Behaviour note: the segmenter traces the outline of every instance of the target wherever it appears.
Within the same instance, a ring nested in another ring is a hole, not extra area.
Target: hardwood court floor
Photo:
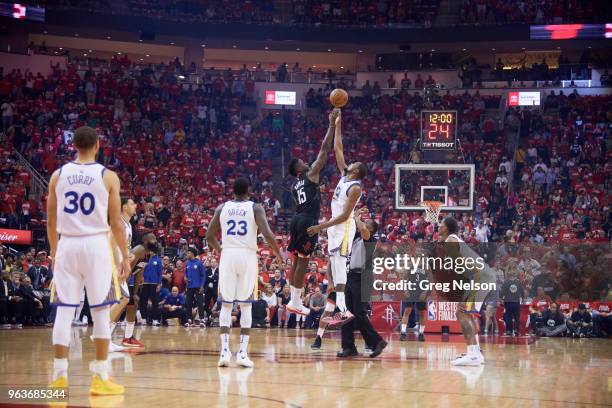
[[[482,346],[488,364],[480,367],[451,368],[449,360],[466,349],[459,336],[443,340],[441,336],[428,335],[425,344],[413,341],[400,343],[394,334],[386,351],[377,359],[362,357],[342,361],[334,356],[339,346],[337,332],[325,337],[321,352],[311,353],[309,347],[314,333],[290,329],[252,330],[250,355],[256,365],[255,369],[216,368],[219,342],[218,329],[188,329],[172,326],[159,328],[142,328],[141,339],[148,347],[141,353],[114,353],[112,360],[113,377],[127,388],[124,398],[89,398],[88,391],[90,376],[88,366],[93,357],[93,343],[88,339],[92,329],[74,328],[69,370],[70,390],[69,406],[184,407],[431,407],[537,407],[570,406],[591,407],[612,405],[612,341],[596,339],[542,339],[503,344],[503,340],[493,340]],[[21,385],[44,386],[49,383],[52,364],[49,328],[0,331],[0,406],[16,402],[7,400],[6,389]],[[238,330],[233,330],[232,349],[237,349]],[[46,406],[42,403],[29,406]]]

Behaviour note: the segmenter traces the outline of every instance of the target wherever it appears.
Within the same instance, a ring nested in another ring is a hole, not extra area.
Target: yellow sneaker
[[[68,381],[66,377],[64,376],[60,376],[49,385],[49,388],[56,389],[64,389],[68,388]]]
[[[95,374],[92,379],[90,390],[90,395],[120,395],[124,393],[124,386],[114,383],[110,378],[106,381],[102,380],[99,375]]]

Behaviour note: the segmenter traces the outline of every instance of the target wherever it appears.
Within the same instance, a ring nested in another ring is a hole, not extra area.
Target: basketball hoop
[[[442,202],[434,201],[424,201],[420,203],[422,207],[423,206],[425,210],[425,221],[434,224],[438,224],[440,211],[443,204]]]

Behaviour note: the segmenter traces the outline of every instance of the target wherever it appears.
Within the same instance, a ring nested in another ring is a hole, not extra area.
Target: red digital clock
[[[454,150],[456,147],[457,123],[457,111],[421,111],[421,140],[420,142],[422,150]]]

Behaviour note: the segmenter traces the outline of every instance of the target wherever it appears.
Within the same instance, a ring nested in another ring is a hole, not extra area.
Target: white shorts
[[[121,296],[118,279],[109,239],[108,234],[96,234],[98,235],[71,237],[66,235],[60,238],[55,259],[53,283],[51,297],[52,303],[61,306],[78,307],[84,288],[86,289],[88,301],[91,308],[117,303]]]
[[[351,218],[344,223],[333,226],[327,230],[328,240],[328,252],[330,256],[338,254],[343,257],[349,257],[351,253],[353,241],[354,241],[356,230],[356,224],[353,218]]]
[[[219,298],[224,302],[248,302],[255,299],[258,281],[258,264],[257,253],[251,250],[239,248],[224,248],[222,252],[219,264]]]

